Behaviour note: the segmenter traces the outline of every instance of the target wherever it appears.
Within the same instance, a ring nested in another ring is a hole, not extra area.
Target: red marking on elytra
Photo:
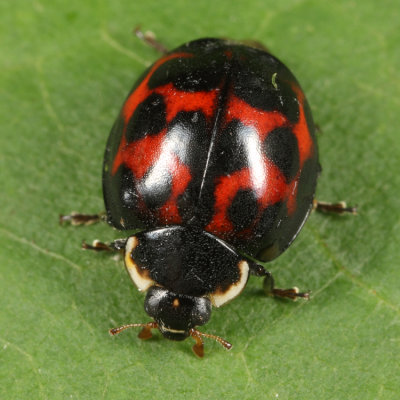
[[[161,65],[170,60],[177,58],[192,57],[192,54],[184,53],[173,53],[160,59],[153,65],[148,73],[131,95],[128,98],[124,104],[122,111],[122,116],[125,122],[124,130],[119,147],[114,159],[111,174],[114,175],[118,169],[129,157],[133,150],[128,146],[125,135],[126,126],[138,105],[145,100],[148,96],[155,91],[148,88],[148,82],[154,73]]]
[[[266,208],[280,201],[286,201],[289,216],[295,213],[297,206],[297,192],[299,179],[304,162],[313,155],[313,143],[305,117],[304,106],[305,97],[300,88],[293,85],[291,89],[295,92],[299,105],[299,117],[296,123],[292,124],[285,115],[277,111],[266,111],[255,108],[233,94],[229,98],[227,106],[227,112],[224,123],[227,124],[234,120],[238,120],[243,124],[257,130],[261,142],[263,142],[269,133],[278,127],[287,127],[291,128],[298,142],[300,168],[294,179],[288,183],[280,170],[272,162],[265,158],[266,181],[261,192],[252,187],[251,172],[248,168],[226,176],[219,177],[214,191],[215,201],[215,212],[212,219],[205,229],[210,232],[225,236],[234,231],[233,226],[228,217],[228,210],[239,190],[251,190],[258,195],[258,212],[254,221],[249,221],[249,226],[256,224]],[[239,236],[251,235],[251,229],[248,229],[235,233]]]
[[[125,135],[122,135],[121,142],[120,142],[118,150],[114,159],[111,171],[112,176],[113,174],[114,176],[120,166],[121,165],[122,165],[124,161],[124,157],[127,143],[126,140]]]
[[[305,115],[304,108],[305,97],[303,92],[298,86],[292,85],[292,90],[296,93],[299,104],[299,118],[297,123],[293,125],[292,129],[297,139],[298,143],[300,163],[300,169],[306,160],[312,156],[314,149],[313,142],[310,134]]]
[[[299,87],[293,85],[292,88],[296,95],[299,103],[299,117],[297,123],[291,124],[285,115],[277,111],[264,111],[251,106],[241,99],[233,95],[230,97],[227,108],[228,112],[226,116],[226,124],[236,119],[245,125],[250,126],[256,129],[260,137],[260,141],[264,141],[268,134],[273,130],[280,127],[290,127],[297,139],[298,143],[300,163],[300,169],[306,160],[312,155],[313,149],[313,142],[308,127],[304,110],[304,104],[305,98],[303,93]]]
[[[117,172],[119,166],[123,163],[125,165],[131,170],[136,179],[141,179],[152,165],[155,163],[160,154],[159,153],[161,146],[166,134],[166,128],[158,134],[144,137],[136,142],[126,144],[125,138],[122,139],[121,144],[122,150],[118,152],[114,162],[113,173]]]
[[[163,145],[167,139],[168,125],[176,116],[180,112],[190,112],[201,111],[208,121],[212,119],[218,99],[219,88],[208,91],[187,92],[176,88],[171,82],[152,89],[148,87],[149,81],[155,71],[163,64],[171,59],[187,57],[192,57],[193,54],[177,53],[166,56],[155,63],[147,75],[126,101],[122,110],[122,116],[125,122],[125,126],[119,147],[115,156],[111,172],[114,175],[122,164],[131,170],[136,180],[146,179],[145,175],[152,167],[156,168],[159,161],[160,175],[166,171],[170,172],[172,179],[171,195],[164,205],[155,212],[159,220],[169,224],[177,224],[182,222],[177,205],[178,197],[184,193],[191,179],[191,175],[189,167],[181,163],[171,149],[171,154],[164,154],[166,150]],[[131,143],[127,142],[125,133],[127,125],[140,104],[153,93],[163,96],[166,112],[166,127],[159,133],[146,136]],[[168,166],[164,163],[166,159]],[[162,156],[164,161],[160,161]]]
[[[250,126],[256,129],[260,137],[260,141],[264,141],[268,133],[277,128],[284,126],[288,126],[289,122],[286,116],[277,111],[265,111],[253,107],[243,100],[231,94],[227,106],[228,111],[225,118],[225,123],[227,124],[233,120],[239,120],[243,125]]]
[[[215,213],[212,219],[205,229],[210,232],[220,234],[224,238],[225,234],[229,234],[234,230],[233,226],[228,217],[228,210],[239,190],[254,190],[251,177],[252,172],[248,167],[227,176],[223,176],[218,178],[215,190]],[[262,212],[269,206],[281,200],[282,194],[287,192],[288,186],[282,173],[278,167],[265,157],[264,158],[265,169],[267,172],[267,184],[263,186],[262,191],[254,191],[258,196],[257,202],[259,208],[258,216],[256,219],[261,217]],[[250,226],[252,221],[248,221]]]
[[[157,176],[162,177],[165,172],[169,172],[172,179],[170,197],[161,208],[157,210],[158,219],[169,224],[177,224],[182,222],[177,205],[178,197],[184,193],[191,179],[190,168],[182,163],[174,153],[174,149],[167,150],[163,149],[163,143],[166,139],[166,129],[156,135],[152,136],[147,136],[136,142],[126,145],[122,152],[118,153],[118,162],[127,166],[132,172],[137,180],[146,179],[145,175],[149,170]],[[165,153],[169,150],[169,154]]]
[[[248,168],[233,173],[227,176],[220,176],[216,181],[214,193],[215,198],[214,215],[205,229],[223,237],[233,233],[234,228],[228,217],[228,210],[239,190],[252,189],[258,197],[258,213],[254,221],[249,221],[249,227],[241,232],[236,232],[237,235],[251,234],[252,228],[267,207],[281,201],[286,201],[289,216],[296,212],[297,186],[304,162],[312,156],[314,150],[304,111],[304,95],[300,88],[293,85],[292,88],[297,97],[299,106],[299,117],[296,123],[291,123],[286,116],[278,111],[265,111],[253,107],[232,93],[228,97],[223,124],[236,120],[256,130],[261,144],[270,132],[279,127],[290,127],[297,139],[299,151],[300,167],[296,177],[288,183],[279,168],[265,157],[263,161],[266,173],[265,182],[260,189],[252,187],[252,171]],[[162,58],[153,65],[146,76],[126,101],[122,110],[122,116],[125,122],[125,127],[117,153],[114,160],[111,173],[114,175],[123,163],[130,169],[137,180],[143,179],[150,168],[155,166],[161,155],[164,140],[167,140],[167,126],[161,132],[147,136],[132,143],[127,142],[125,134],[126,127],[139,105],[149,96],[154,93],[163,97],[166,108],[166,121],[167,125],[181,112],[201,111],[209,123],[214,115],[218,102],[220,88],[206,91],[189,92],[177,89],[171,82],[152,89],[148,87],[149,80],[157,69],[167,61],[177,58],[193,57],[193,54],[183,53],[175,53]],[[184,193],[191,179],[191,175],[189,167],[181,163],[173,152],[169,158],[168,170],[172,177],[171,196],[162,207],[157,210],[158,218],[168,223],[182,223],[177,204],[178,197]],[[230,57],[229,52],[225,56]]]
[[[201,111],[209,121],[212,117],[216,103],[219,89],[215,89],[209,92],[185,92],[175,89],[172,84],[168,84],[150,91],[163,95],[166,106],[166,117],[167,123],[171,122],[179,112]],[[159,140],[162,135],[160,134],[149,136],[132,143],[127,143],[125,135],[125,127],[118,150],[113,163],[112,174],[114,175],[122,163],[129,164],[136,177],[139,178],[144,174],[150,165],[154,155],[152,153],[158,149],[160,144]],[[136,176],[136,170],[140,171]],[[136,159],[138,152],[140,156]],[[147,154],[149,157],[142,157]],[[134,166],[141,163],[141,166]]]
[[[143,79],[139,85],[134,91],[128,98],[125,103],[122,111],[125,123],[127,123],[136,109],[138,105],[146,99],[153,91],[148,88],[148,83],[150,79],[156,70],[163,64],[170,60],[177,58],[183,58],[192,57],[193,55],[189,53],[173,53],[159,59],[151,68],[147,76]]]
[[[163,96],[166,106],[167,124],[181,111],[188,112],[201,110],[207,119],[211,119],[215,111],[215,107],[218,93],[220,89],[218,88],[208,91],[188,92],[176,89],[172,83],[170,83],[153,90],[154,92]]]
[[[299,151],[299,161],[300,167],[298,172],[288,187],[286,196],[288,213],[289,216],[295,213],[297,206],[297,195],[298,185],[302,168],[306,160],[312,157],[314,150],[314,145],[305,116],[304,108],[305,96],[301,89],[297,85],[292,85],[292,89],[296,94],[299,105],[299,117],[297,123],[292,126],[292,130],[297,139]]]
[[[156,150],[160,150],[163,138],[165,135],[165,130],[155,135],[147,136],[133,143],[127,143],[125,135],[126,126],[140,103],[153,93],[163,96],[166,107],[166,120],[167,124],[171,122],[180,111],[187,112],[200,110],[209,121],[212,118],[218,98],[219,88],[207,91],[188,92],[176,89],[172,83],[167,84],[151,89],[148,88],[148,83],[155,70],[167,61],[175,58],[192,57],[192,54],[184,53],[177,53],[166,56],[155,63],[147,75],[126,101],[123,107],[122,113],[125,123],[125,127],[117,153],[114,160],[111,173],[114,175],[122,164],[126,165],[130,168],[137,179],[141,179],[149,168],[155,161],[158,155]]]
[[[181,163],[178,158],[175,156],[171,158],[171,163],[168,169],[173,172],[172,175],[172,188],[170,197],[162,207],[158,211],[159,219],[169,224],[178,224],[182,222],[182,218],[181,217],[178,209],[177,204],[178,197],[184,193],[187,187],[191,180],[191,175],[189,167]]]

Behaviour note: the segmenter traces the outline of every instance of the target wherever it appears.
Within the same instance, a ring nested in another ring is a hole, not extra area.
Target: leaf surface
[[[400,213],[400,143],[398,138],[400,95],[400,15],[396,0],[366,0],[326,2],[313,0],[217,2],[158,1],[154,2],[90,0],[82,1],[2,2],[0,6],[1,117],[0,154],[1,187],[0,238],[0,397],[10,399],[102,399],[198,398],[263,399],[397,399],[399,391],[400,317],[399,265]],[[71,211],[94,212],[102,211],[101,172],[102,158],[107,135],[132,84],[159,55],[132,36],[132,28],[139,24],[156,33],[169,49],[201,36],[259,40],[292,69],[303,86],[322,132],[319,137],[320,157],[323,168],[317,193],[320,200],[345,200],[360,207],[358,217],[312,215],[292,247],[269,266],[280,286],[296,285],[313,291],[312,301],[292,303],[273,300],[262,296],[260,281],[253,277],[241,297],[215,312],[203,330],[229,339],[235,346],[229,353],[212,341],[206,343],[206,358],[198,361],[191,352],[192,342],[167,342],[157,334],[151,341],[141,342],[133,329],[111,339],[106,331],[111,327],[130,322],[147,322],[142,295],[132,286],[121,260],[78,250],[82,239],[113,240],[121,235],[103,224],[82,228],[58,226],[58,214]]]

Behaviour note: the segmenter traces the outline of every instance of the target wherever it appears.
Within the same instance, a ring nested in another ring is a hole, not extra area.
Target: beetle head
[[[210,319],[212,306],[210,300],[204,297],[197,297],[185,295],[179,295],[157,286],[153,286],[148,290],[145,302],[145,311],[157,322],[158,328],[164,337],[171,340],[183,340],[190,335],[190,330],[198,325],[204,325]]]
[[[142,331],[138,334],[140,339],[147,339],[152,336],[151,329],[158,328],[164,337],[171,340],[181,341],[190,336],[197,342],[192,348],[195,354],[199,357],[203,357],[204,353],[204,349],[202,337],[206,337],[217,341],[228,350],[233,346],[230,343],[218,336],[205,333],[198,331],[195,326],[204,324],[210,319],[212,309],[211,302],[208,298],[183,295],[178,295],[158,286],[153,286],[148,291],[145,301],[145,310],[154,320],[154,322],[130,324],[119,327],[110,330],[110,334],[115,335],[128,328],[135,327],[142,327]]]

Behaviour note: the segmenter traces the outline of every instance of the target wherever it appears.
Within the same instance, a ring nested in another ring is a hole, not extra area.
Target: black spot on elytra
[[[247,76],[242,74],[235,87],[235,94],[251,106],[264,111],[275,111],[279,112],[289,119],[293,123],[297,122],[299,117],[299,105],[296,96],[290,87],[286,85],[277,90],[269,89],[259,77]]]
[[[228,216],[230,220],[233,224],[236,231],[240,231],[248,227],[252,223],[258,212],[258,207],[257,200],[256,196],[254,192],[250,190],[239,190],[233,200],[228,210]]]
[[[245,238],[244,240],[239,238],[233,238],[230,243],[233,244],[239,249],[249,255],[256,256],[262,250],[274,245],[281,236],[281,231],[280,227],[284,220],[287,209],[283,202],[278,202],[271,205],[264,209],[261,214],[256,216],[256,223],[252,225],[251,235]]]
[[[121,178],[120,193],[121,205],[126,208],[133,209],[137,207],[138,203],[138,195],[136,189],[133,175],[131,170],[123,166],[123,170],[121,174]]]
[[[271,237],[272,241],[275,240],[274,236],[274,232],[281,222],[279,216],[282,211],[282,205],[281,201],[276,203],[269,206],[264,210],[258,223],[255,232],[255,236],[261,237],[266,235]],[[286,208],[283,209],[286,210]]]
[[[289,182],[297,173],[299,166],[299,152],[297,139],[290,128],[277,128],[268,134],[264,142],[264,151],[267,156],[282,172],[286,178]]]
[[[163,97],[154,93],[149,96],[141,103],[137,107],[127,125],[126,132],[126,138],[128,142],[136,141],[148,135],[159,133],[166,125],[166,108]]]

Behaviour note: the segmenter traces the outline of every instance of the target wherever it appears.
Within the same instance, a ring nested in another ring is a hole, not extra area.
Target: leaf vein
[[[134,60],[147,67],[151,64],[151,63],[145,60],[130,50],[126,48],[123,46],[110,36],[108,32],[107,32],[104,28],[100,30],[100,33],[102,40],[112,48],[117,51],[125,55]]]
[[[6,229],[0,226],[0,232],[7,236],[11,239],[19,243],[30,246],[30,247],[39,252],[52,258],[60,260],[66,263],[77,271],[81,272],[82,270],[81,266],[73,262],[60,254],[53,252],[39,246],[33,242],[23,237],[18,236]]]
[[[50,118],[54,121],[58,130],[63,133],[65,129],[62,123],[50,101],[50,96],[46,85],[44,80],[42,76],[43,75],[42,62],[41,60],[36,60],[36,69],[38,74],[39,92],[40,92],[45,109]]]
[[[394,311],[398,314],[400,314],[400,309],[397,305],[393,304],[385,298],[382,295],[359,278],[339,261],[335,256],[333,251],[331,250],[326,242],[324,242],[316,230],[311,226],[310,229],[314,236],[317,241],[322,248],[325,253],[332,262],[336,269],[340,272],[348,279],[353,283],[364,290],[378,301],[383,303],[386,306]]]
[[[0,338],[1,343],[2,341],[3,348],[3,352],[9,346],[11,347],[26,358],[31,366],[32,370],[33,371],[35,375],[40,389],[41,396],[44,400],[48,397],[44,394],[44,387],[40,378],[40,374],[35,362],[34,357],[30,354],[17,345],[1,337]]]

